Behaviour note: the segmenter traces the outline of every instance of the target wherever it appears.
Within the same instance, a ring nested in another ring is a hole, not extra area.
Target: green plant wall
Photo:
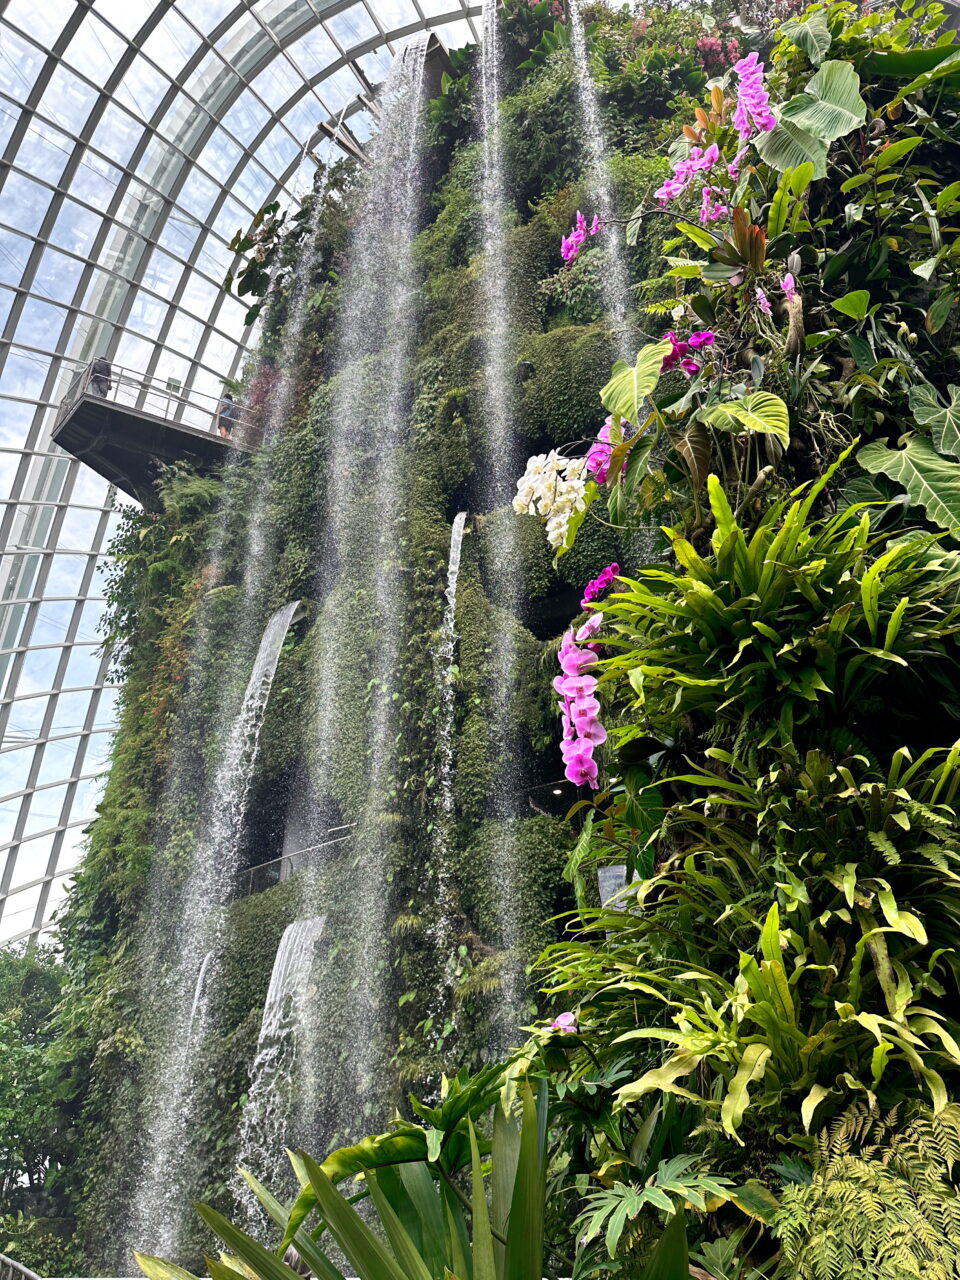
[[[76,1216],[88,1272],[118,1274],[115,1243],[136,1186],[131,1136],[144,1131],[143,1087],[163,1039],[143,966],[143,938],[153,930],[151,883],[181,883],[195,839],[202,785],[217,761],[212,724],[225,689],[236,698],[245,673],[233,641],[242,585],[245,516],[255,490],[266,491],[273,571],[261,594],[262,621],[288,600],[305,599],[308,614],[286,637],[262,733],[243,860],[252,867],[280,856],[288,807],[318,749],[314,658],[319,639],[314,579],[338,482],[328,469],[334,327],[356,174],[343,162],[329,176],[319,228],[321,247],[296,356],[296,385],[287,422],[261,456],[209,479],[178,467],[163,472],[156,511],[124,513],[109,585],[109,641],[124,685],[109,780],[62,924],[65,994],[55,1018],[49,1102],[64,1153],[63,1193]],[[457,58],[458,74],[431,108],[431,178],[417,250],[422,286],[408,438],[401,450],[403,508],[396,552],[405,574],[399,752],[384,807],[382,855],[389,887],[391,1011],[381,1030],[390,1070],[383,1102],[402,1101],[405,1086],[428,1088],[442,1070],[484,1061],[499,986],[493,855],[505,821],[519,852],[520,950],[528,962],[556,934],[551,919],[567,905],[561,872],[571,839],[561,817],[533,810],[524,791],[498,819],[489,741],[494,631],[511,630],[518,659],[516,717],[527,788],[558,777],[550,686],[556,642],[587,581],[622,551],[615,533],[596,522],[555,570],[534,522],[519,521],[525,599],[516,618],[504,615],[490,603],[490,544],[515,514],[481,509],[485,468],[482,379],[484,321],[479,296],[475,73],[470,59]],[[507,263],[516,295],[518,436],[526,453],[592,437],[604,416],[596,394],[612,363],[591,254],[561,279],[557,247],[578,207],[590,208],[569,58],[564,51],[514,72],[504,109],[515,212]],[[228,1210],[237,1131],[273,958],[283,929],[301,909],[295,877],[230,905],[216,1030],[199,1051],[209,1069],[195,1140],[205,1199]],[[430,658],[441,622],[451,521],[458,510],[469,511],[457,608],[455,835],[451,867],[455,895],[449,1008],[436,1026],[432,1002],[445,965],[432,940],[437,907],[427,893],[435,850],[438,697]],[[351,745],[329,773],[328,809],[349,816],[361,801],[367,702],[379,659],[368,599],[346,569],[333,588],[344,667],[341,734]],[[596,38],[606,51],[608,120],[622,146],[613,163],[618,203],[630,208],[662,179],[664,166],[651,145],[660,123],[625,130],[618,67],[628,65],[629,20],[623,15]],[[266,403],[276,379],[294,264],[303,257],[307,210],[284,226],[271,253],[274,283],[265,299],[261,348],[247,375],[243,396],[252,407]],[[506,15],[513,63],[523,62],[552,21],[512,4]],[[659,273],[653,234],[630,251],[634,285]],[[159,943],[161,987],[176,959],[176,929]],[[358,467],[377,445],[374,430],[356,445]],[[209,1241],[197,1231],[196,1257]]]

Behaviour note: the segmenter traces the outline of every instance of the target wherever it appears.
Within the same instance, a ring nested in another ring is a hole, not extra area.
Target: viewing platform
[[[183,392],[177,380],[156,378],[113,365],[108,377],[92,365],[78,373],[60,406],[52,437],[53,442],[97,472],[131,498],[148,508],[156,503],[157,464],[186,461],[203,473],[217,469],[232,457],[254,452],[262,441],[262,429],[238,402],[227,439],[218,430],[220,398],[193,391]]]

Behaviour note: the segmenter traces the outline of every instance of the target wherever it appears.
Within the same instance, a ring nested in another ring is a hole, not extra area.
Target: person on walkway
[[[219,404],[217,412],[217,428],[221,438],[228,439],[232,436],[234,424],[238,416],[239,408],[230,392],[226,390]]]
[[[93,394],[105,398],[112,387],[112,368],[110,363],[104,356],[100,356],[92,363],[91,370],[90,386]]]

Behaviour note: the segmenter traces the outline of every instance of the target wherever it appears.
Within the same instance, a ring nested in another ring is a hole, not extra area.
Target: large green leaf
[[[931,521],[945,529],[960,528],[960,463],[940,456],[929,440],[912,435],[903,449],[889,449],[881,443],[872,443],[861,449],[857,455],[857,460],[870,474],[880,473],[903,485],[913,504],[922,506]]]
[[[134,1258],[148,1280],[198,1280],[192,1273],[164,1260],[134,1251]]]
[[[780,28],[780,34],[806,53],[813,65],[819,67],[831,44],[831,37],[827,23],[826,13],[823,9],[815,11],[804,21],[794,19],[784,22]]]
[[[360,1280],[408,1280],[402,1269],[353,1208],[341,1195],[325,1172],[305,1153],[303,1158],[308,1177],[317,1197],[318,1206],[332,1233]],[[280,1277],[266,1277],[262,1280],[280,1280]]]
[[[642,1273],[641,1280],[689,1280],[690,1272],[685,1213],[677,1211],[669,1221]]]
[[[197,1206],[197,1212],[206,1224],[260,1280],[300,1280],[298,1273],[294,1271],[263,1246],[210,1207],[202,1204]],[[356,1213],[341,1200],[348,1212]]]
[[[912,388],[909,394],[909,405],[917,423],[930,429],[934,445],[938,452],[960,458],[960,387],[951,384],[948,389],[949,401],[946,407],[942,405],[933,387],[926,384]]]
[[[888,105],[887,110],[894,107],[910,94],[926,88],[929,84],[948,75],[955,75],[960,73],[960,49],[953,49],[935,66],[924,71],[899,90],[896,96]]]
[[[825,63],[811,79],[803,92],[787,101],[782,108],[782,119],[791,122],[820,140],[829,143],[862,126],[866,120],[867,106],[860,94],[860,79],[850,62],[834,60]]]
[[[773,130],[759,134],[755,140],[756,149],[765,163],[780,172],[809,163],[813,165],[813,179],[820,179],[826,177],[827,144],[788,118],[781,118]]]
[[[726,430],[734,429],[738,425],[756,433],[771,434],[777,437],[786,448],[789,444],[789,414],[785,403],[778,397],[770,393],[759,391],[746,396],[739,400],[727,402],[713,407],[705,416],[710,423]]]
[[[342,1274],[329,1260],[305,1229],[296,1229],[291,1235],[291,1241],[300,1257],[310,1268],[317,1280],[343,1280]],[[269,1215],[285,1232],[290,1220],[290,1214],[271,1192],[246,1170],[240,1170],[241,1174]],[[277,1255],[282,1257],[286,1250],[288,1243],[285,1237],[285,1241]],[[151,1280],[163,1280],[163,1277],[151,1277]]]
[[[376,1174],[371,1170],[366,1176],[371,1198],[392,1251],[408,1280],[434,1280],[433,1274],[424,1261],[413,1240],[380,1185]]]
[[[859,322],[865,318],[871,302],[870,293],[866,290],[856,290],[848,293],[839,299],[832,301],[831,306],[840,313],[846,315]]]
[[[470,1134],[472,1165],[472,1174],[471,1183],[472,1189],[473,1261],[473,1280],[497,1280],[497,1275],[492,1234],[479,1150],[473,1126],[471,1122],[469,1126]]]
[[[521,1091],[522,1113],[519,1156],[504,1250],[503,1280],[531,1280],[542,1275],[544,1244],[544,1213],[546,1182],[546,1166],[547,1082],[543,1080],[540,1085],[536,1103],[529,1085],[525,1084]]]
[[[746,1048],[735,1076],[728,1089],[721,1108],[721,1120],[723,1129],[743,1145],[736,1131],[749,1105],[749,1084],[762,1076],[771,1055],[771,1048],[759,1043],[752,1043]]]
[[[615,365],[612,378],[601,391],[600,398],[609,412],[636,424],[639,420],[644,400],[651,395],[658,382],[663,361],[673,348],[669,340],[646,346],[639,352],[635,366],[631,368],[624,362],[619,362]]]

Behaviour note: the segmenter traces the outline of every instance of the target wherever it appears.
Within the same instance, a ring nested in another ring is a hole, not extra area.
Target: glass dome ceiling
[[[237,375],[251,338],[243,304],[223,292],[231,236],[273,198],[290,207],[311,188],[318,158],[327,159],[334,147],[323,127],[343,119],[342,140],[362,144],[375,126],[365,102],[406,40],[428,28],[450,49],[477,41],[480,3],[450,0],[10,0],[0,7],[0,460],[0,851],[0,944],[33,939],[46,930],[80,856],[82,830],[93,817],[109,749],[117,692],[105,682],[107,662],[97,654],[104,549],[116,523],[113,488],[49,442],[57,405],[76,370],[101,353],[117,365],[178,382],[185,391],[218,395],[224,378]]]

